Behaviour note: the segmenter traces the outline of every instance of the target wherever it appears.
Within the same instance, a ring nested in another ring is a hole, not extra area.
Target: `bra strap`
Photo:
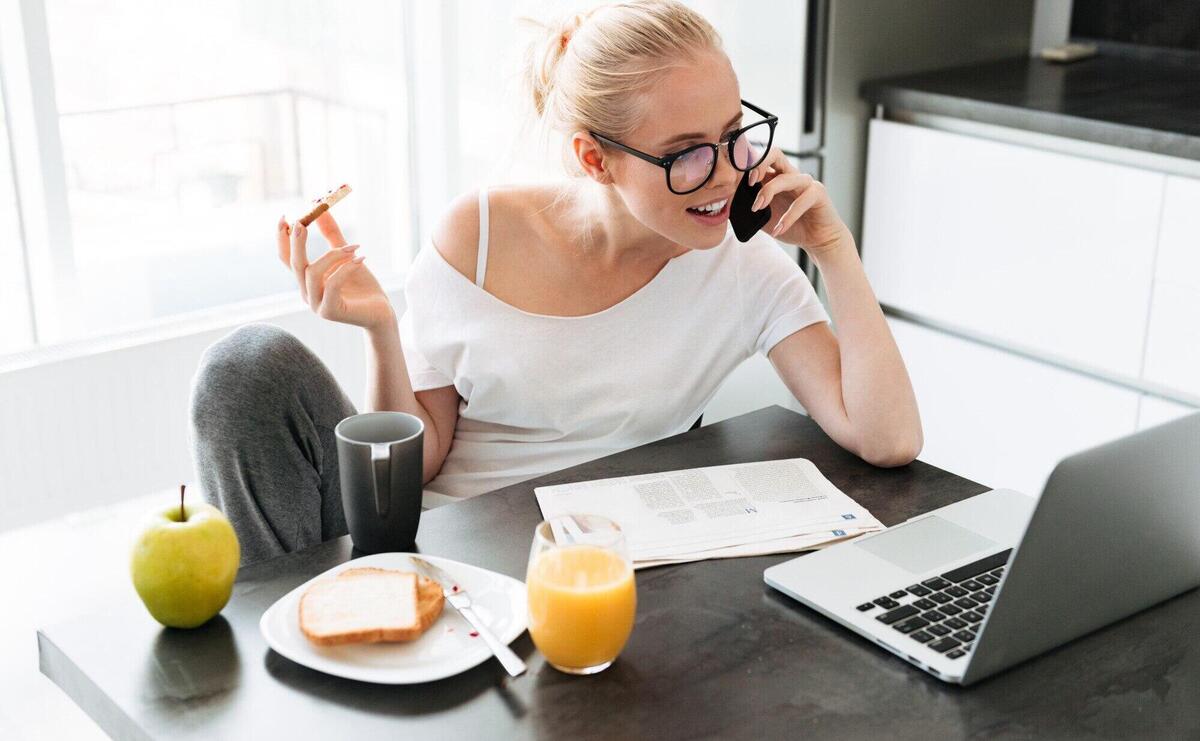
[[[477,257],[476,284],[482,288],[485,276],[488,250],[488,202],[487,189],[485,185],[479,189],[479,237]]]

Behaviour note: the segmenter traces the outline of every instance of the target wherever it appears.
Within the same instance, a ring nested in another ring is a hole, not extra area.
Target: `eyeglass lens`
[[[702,146],[688,152],[672,162],[669,173],[671,189],[677,192],[684,192],[697,188],[707,180],[715,165],[715,149],[711,146]],[[769,123],[765,121],[744,130],[730,145],[732,158],[736,168],[745,171],[757,166],[765,157],[770,143],[771,133]]]

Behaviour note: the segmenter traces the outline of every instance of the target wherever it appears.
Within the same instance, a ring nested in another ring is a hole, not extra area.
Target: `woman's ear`
[[[575,133],[572,137],[571,144],[575,156],[581,168],[585,174],[600,184],[608,184],[612,182],[612,174],[606,161],[605,154],[596,141],[590,134],[581,131]]]

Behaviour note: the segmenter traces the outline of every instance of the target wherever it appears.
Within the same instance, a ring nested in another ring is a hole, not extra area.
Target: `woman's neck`
[[[644,225],[632,214],[615,188],[597,183],[588,178],[578,178],[570,187],[569,208],[572,214],[571,223],[581,225],[582,234],[578,240],[572,240],[581,257],[597,263],[604,268],[618,270],[625,265],[664,261],[689,251]]]

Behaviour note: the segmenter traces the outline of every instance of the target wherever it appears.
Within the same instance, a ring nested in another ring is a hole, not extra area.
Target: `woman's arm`
[[[451,412],[445,388],[422,393],[425,399],[419,399],[413,390],[404,359],[395,313],[386,294],[361,258],[353,255],[358,245],[348,245],[332,215],[326,211],[315,222],[330,245],[330,251],[310,264],[307,255],[307,228],[298,222],[289,226],[282,218],[277,227],[278,257],[295,273],[302,298],[319,317],[361,327],[367,332],[368,363],[367,410],[401,411],[419,417],[425,425],[423,441],[423,477],[425,484],[438,474],[449,448],[449,439],[457,420],[457,394],[452,386],[454,404]],[[440,434],[447,429],[450,435]]]
[[[814,258],[823,278],[829,298],[831,318],[838,331],[836,337],[825,322],[808,326],[777,343],[767,355],[785,384],[820,426],[837,442],[876,466],[899,466],[913,461],[923,446],[922,429],[915,397],[901,356],[865,275],[852,239]]]
[[[413,391],[402,349],[397,322],[393,312],[390,321],[381,326],[367,330],[367,409],[373,411],[405,411],[421,418],[425,425],[423,457],[423,483],[427,483],[438,474],[449,450],[458,417],[459,396],[456,387],[450,386],[418,392]]]
[[[764,180],[759,203],[770,202],[773,218],[764,229],[782,241],[802,246],[819,268],[829,299],[831,320],[838,331],[836,337],[825,322],[808,326],[777,343],[767,355],[785,384],[819,425],[838,443],[876,466],[898,466],[913,461],[923,446],[923,434],[917,404],[905,365],[864,271],[852,235],[836,213],[822,185],[796,169],[779,150],[774,150],[752,175],[752,181]]]

